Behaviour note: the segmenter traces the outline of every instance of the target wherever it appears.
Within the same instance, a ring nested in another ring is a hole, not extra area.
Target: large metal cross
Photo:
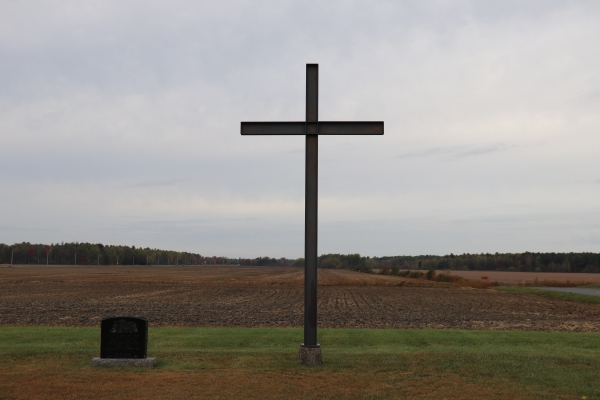
[[[304,342],[301,347],[318,348],[317,337],[317,243],[318,177],[318,135],[384,135],[384,123],[380,121],[376,122],[370,121],[364,122],[318,121],[318,64],[307,64],[306,73],[306,120],[297,122],[241,122],[241,135],[306,135],[305,229],[305,287]]]

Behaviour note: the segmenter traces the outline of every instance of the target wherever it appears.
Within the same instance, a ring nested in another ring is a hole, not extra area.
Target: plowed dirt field
[[[303,322],[303,270],[299,268],[266,267],[100,267],[17,266],[0,268],[0,325],[98,326],[101,318],[116,315],[138,315],[147,317],[151,326],[171,325],[178,326],[301,327]],[[491,290],[460,288],[419,280],[359,273],[345,270],[319,270],[319,327],[402,328],[436,328],[562,331],[587,331],[600,332],[600,306],[553,300],[525,294],[514,294]]]

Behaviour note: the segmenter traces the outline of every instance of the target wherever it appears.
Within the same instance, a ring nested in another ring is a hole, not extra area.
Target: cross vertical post
[[[307,123],[306,146],[305,207],[305,305],[304,328],[304,340],[303,347],[318,347],[317,338],[317,270],[318,198],[318,129],[310,129]],[[306,77],[306,122],[318,122],[318,64],[307,64]]]

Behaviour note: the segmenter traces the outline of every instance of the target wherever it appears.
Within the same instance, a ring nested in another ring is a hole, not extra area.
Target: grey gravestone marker
[[[92,366],[152,366],[156,365],[156,358],[147,356],[148,328],[148,323],[147,319],[138,317],[116,317],[104,318],[101,323],[101,346],[100,357],[97,357],[92,360]]]

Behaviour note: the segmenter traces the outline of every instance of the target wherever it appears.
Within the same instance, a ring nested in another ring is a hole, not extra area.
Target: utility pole
[[[10,263],[12,267],[13,261],[13,254],[14,250],[11,249],[11,263]]]

